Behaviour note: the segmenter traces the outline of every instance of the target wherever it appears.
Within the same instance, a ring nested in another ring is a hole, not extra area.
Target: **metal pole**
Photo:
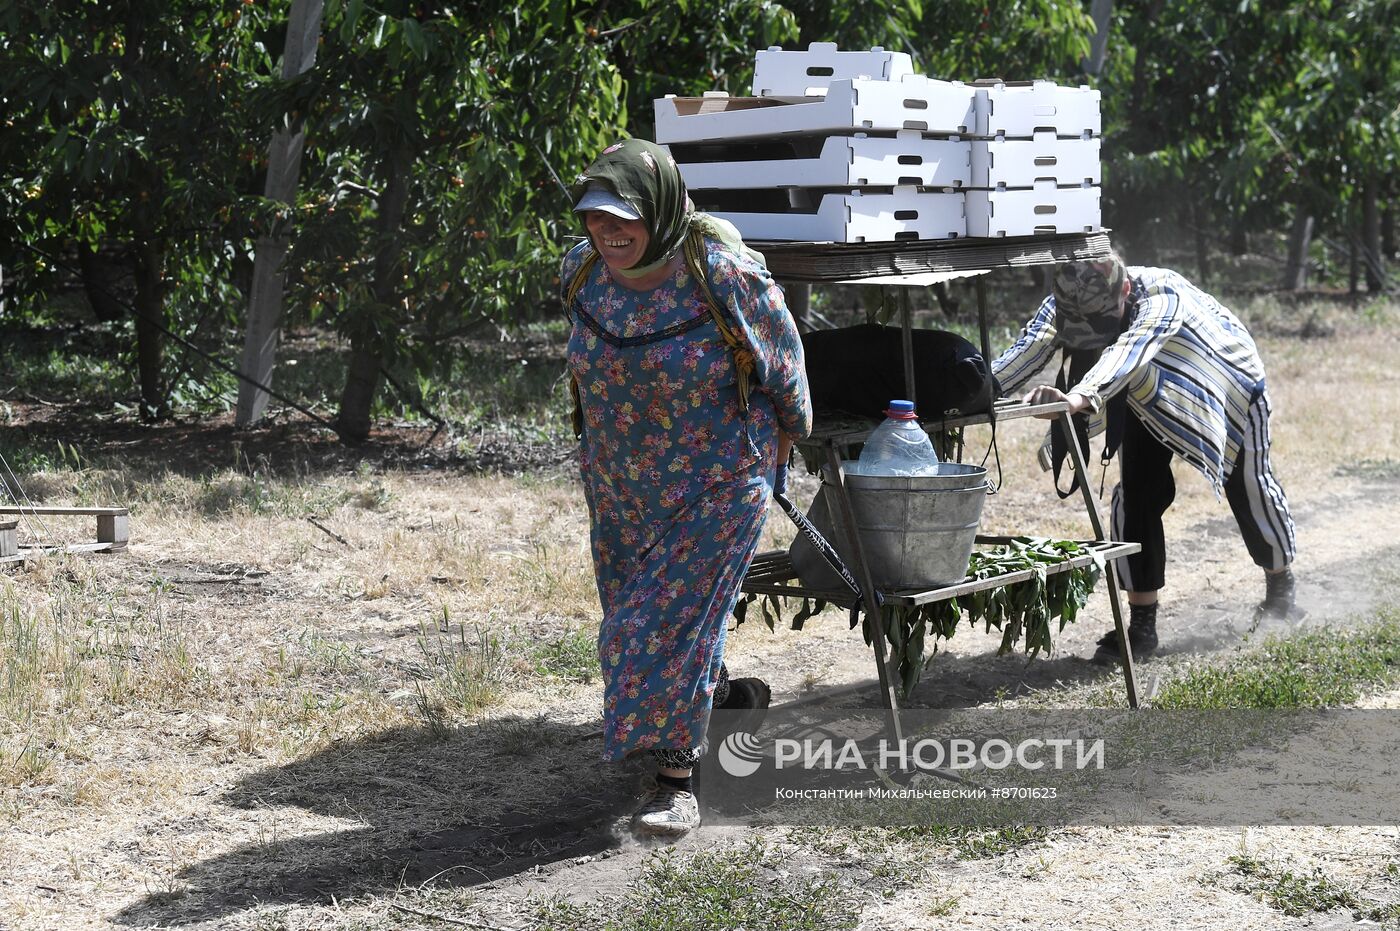
[[[888,666],[884,620],[875,585],[857,533],[855,519],[844,483],[844,474],[835,445],[829,442],[826,446],[828,466],[832,480],[833,497],[838,505],[833,512],[849,544],[858,579],[862,588],[862,606],[871,627],[873,649],[876,657],[882,704],[889,712],[891,733],[896,741],[904,740],[898,714],[898,700]]]
[[[1127,628],[1123,615],[1120,596],[1114,567],[1110,564],[1105,567],[1110,604],[1119,640],[1129,707],[1140,708],[1134,662],[1127,636]],[[1091,489],[1084,456],[1074,431],[1071,417],[1066,412],[1057,419],[1065,435],[1071,458],[1096,540],[1108,540],[1099,514],[1098,503]]]
[[[912,339],[912,330],[910,288],[901,288],[901,321],[904,379],[907,399],[917,407],[915,372]]]

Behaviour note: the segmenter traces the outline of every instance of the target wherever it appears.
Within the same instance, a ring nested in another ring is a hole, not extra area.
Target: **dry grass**
[[[572,476],[468,477],[419,472],[279,472],[248,462],[201,476],[126,469],[73,454],[63,469],[25,476],[29,495],[53,503],[124,503],[132,508],[133,547],[124,555],[53,557],[0,574],[0,924],[15,929],[205,922],[207,927],[415,927],[423,925],[387,902],[432,903],[428,893],[383,872],[397,846],[423,843],[437,833],[592,798],[620,779],[596,762],[599,692],[590,655],[598,618],[582,496]],[[1340,308],[1294,311],[1243,307],[1260,333],[1276,408],[1274,458],[1286,486],[1306,509],[1340,501],[1358,509],[1367,479],[1400,474],[1400,403],[1392,309],[1364,316]],[[1233,843],[1226,832],[1161,839],[1149,831],[1054,834],[1045,850],[1001,853],[1016,864],[987,888],[965,867],[866,912],[991,927],[986,895],[1014,896],[1049,878],[1069,889],[1099,880],[1074,864],[1139,853],[1162,861],[1158,879],[1193,875],[1168,850],[1186,844],[1221,869]],[[748,623],[731,638],[737,663],[790,676],[793,691],[839,686],[869,671],[835,611],[796,634]],[[1080,505],[1056,500],[1032,460],[1045,425],[1022,421],[998,430],[1005,486],[986,508],[986,530],[1025,531],[1079,538],[1089,533]],[[1183,471],[1167,534],[1229,515],[1198,476]],[[1394,848],[1393,832],[1354,837],[1317,832],[1298,841],[1325,850]],[[279,906],[276,889],[319,875],[338,903],[307,888]],[[635,858],[578,882],[636,880],[640,861]],[[1212,887],[1199,915],[1224,915],[1239,904]],[[813,869],[834,869],[839,858],[818,844],[802,854]],[[785,546],[793,533],[784,521],[769,521],[763,547]],[[1238,927],[1271,927],[1262,906]],[[1295,339],[1310,318],[1326,339]],[[814,486],[804,476],[797,497],[808,498]],[[1296,842],[1278,832],[1280,850]]]

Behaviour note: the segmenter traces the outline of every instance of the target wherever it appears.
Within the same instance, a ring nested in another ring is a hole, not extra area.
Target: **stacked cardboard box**
[[[972,183],[967,193],[967,234],[976,238],[1093,231],[1100,227],[1100,94],[1096,90],[1058,86],[1046,80],[1018,84],[998,83],[977,88],[977,126],[971,146]]]
[[[1047,84],[977,86],[914,75],[908,55],[876,48],[866,52],[841,52],[831,43],[813,43],[806,52],[771,49],[757,54],[753,97],[737,98],[714,92],[699,98],[668,97],[655,101],[657,142],[668,145],[698,206],[729,219],[750,239],[849,242],[942,239],[1098,228],[1097,189],[1083,193],[1098,182],[1098,92]],[[971,213],[967,191],[980,190]]]

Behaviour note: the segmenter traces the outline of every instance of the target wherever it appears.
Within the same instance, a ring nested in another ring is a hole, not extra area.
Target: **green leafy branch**
[[[892,659],[898,661],[902,694],[909,695],[916,685],[926,664],[936,652],[936,641],[951,639],[964,619],[973,626],[981,622],[988,633],[994,628],[1002,633],[999,656],[1012,652],[1018,643],[1031,658],[1052,649],[1052,621],[1058,619],[1058,633],[1077,618],[1102,573],[1101,559],[1053,573],[1048,570],[1075,558],[1094,555],[1092,550],[1078,542],[1016,536],[1003,545],[972,552],[966,581],[984,581],[1029,571],[1028,578],[912,607],[888,605],[881,609]],[[763,616],[771,630],[781,618],[781,596],[746,594],[735,606],[736,621],[743,622],[749,603],[759,599]],[[809,597],[802,597],[802,606],[793,619],[794,630],[826,605],[818,600],[814,610]],[[867,619],[862,633],[868,646],[873,636]],[[934,651],[924,655],[927,639],[934,641]]]

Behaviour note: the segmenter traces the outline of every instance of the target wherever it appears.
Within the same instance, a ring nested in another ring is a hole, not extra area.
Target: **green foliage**
[[[277,73],[290,2],[260,4],[237,0],[140,1],[133,4],[0,5],[0,265],[6,269],[4,315],[34,321],[74,277],[29,246],[78,265],[94,309],[124,348],[122,395],[138,385],[148,417],[174,408],[206,414],[227,405],[235,385],[184,351],[162,348],[161,323],[227,359],[236,354],[254,239],[270,232],[289,232],[287,324],[330,330],[351,355],[316,372],[315,394],[344,379],[344,397],[364,420],[385,410],[377,394],[381,368],[422,396],[455,377],[453,340],[485,320],[513,326],[557,309],[556,261],[578,228],[562,188],[602,147],[624,134],[652,135],[652,99],[719,88],[747,94],[755,49],[830,40],[847,49],[879,46],[911,53],[917,69],[934,77],[1089,80],[1105,92],[1105,219],[1132,244],[1159,220],[1189,208],[1188,222],[1203,229],[1275,229],[1298,204],[1334,225],[1353,223],[1359,191],[1383,188],[1391,198],[1400,135],[1400,8],[1391,0],[1226,0],[1115,5],[1106,68],[1091,78],[1080,73],[1095,28],[1081,0],[814,2],[750,3],[739,0],[628,0],[620,5],[546,0],[455,7],[432,0],[328,0],[315,68],[290,82]],[[261,198],[267,141],[277,126],[304,127],[307,141],[297,201],[290,208]],[[135,319],[100,296],[104,288],[137,305]]]
[[[951,639],[965,615],[968,624],[983,623],[987,632],[994,628],[1003,633],[998,655],[1010,654],[1019,642],[1031,658],[1052,648],[1051,620],[1058,618],[1060,632],[1077,617],[1102,572],[1096,561],[1049,575],[1045,569],[1070,559],[1088,554],[1088,550],[1074,542],[1021,537],[1014,539],[1007,545],[972,553],[968,574],[969,579],[988,580],[1017,573],[1030,573],[1026,579],[909,609],[894,607],[885,609],[886,635],[899,666],[902,690],[906,696],[914,690],[926,663],[925,636],[930,630],[934,638]]]
[[[590,683],[599,676],[599,665],[596,631],[569,628],[556,637],[536,642],[533,658],[535,671],[538,675],[559,677],[567,681]]]
[[[130,4],[8,4],[0,17],[0,111],[6,114],[0,149],[0,262],[17,273],[11,295],[42,300],[63,284],[67,273],[25,246],[111,268],[112,275],[133,281],[143,401],[148,416],[167,409],[168,386],[160,383],[161,324],[189,332],[216,307],[227,321],[234,306],[233,265],[240,256],[235,215],[256,216],[256,201],[239,194],[253,185],[258,132],[244,97],[272,66],[265,38],[285,14],[282,4],[147,1]],[[104,278],[85,265],[85,278]]]
[[[1004,545],[971,553],[967,579],[982,581],[1022,574],[1027,577],[968,594],[909,608],[891,605],[881,608],[891,660],[898,663],[901,692],[906,696],[911,694],[932,654],[927,651],[926,640],[951,639],[964,619],[970,624],[984,623],[987,632],[994,628],[1003,633],[998,655],[1011,653],[1019,642],[1031,658],[1052,648],[1051,620],[1059,618],[1058,631],[1075,620],[1102,573],[1101,559],[1095,559],[1083,565],[1048,574],[1046,569],[1092,553],[1078,542],[1017,536]],[[745,621],[749,605],[757,601],[770,630],[781,620],[782,600],[801,597],[801,605],[792,622],[794,629],[826,607],[823,601],[806,597],[746,594],[735,605],[736,624]],[[868,646],[872,641],[872,630],[868,617],[863,619],[863,635]]]
[[[1400,683],[1400,616],[1388,611],[1375,624],[1354,632],[1324,629],[1288,638],[1270,638],[1258,649],[1245,652],[1224,666],[1200,666],[1167,683],[1152,702],[1155,708],[1182,709],[1277,708],[1324,708],[1353,704],[1367,691]]]
[[[1249,854],[1231,856],[1228,861],[1231,871],[1241,878],[1233,884],[1238,891],[1253,895],[1265,904],[1291,917],[1296,917],[1345,909],[1351,912],[1353,921],[1363,921],[1391,926],[1400,921],[1400,904],[1376,902],[1360,896],[1349,886],[1331,878],[1319,868],[1306,872],[1295,871]]]
[[[641,875],[622,901],[605,910],[596,906],[581,907],[558,902],[540,904],[532,926],[541,929],[597,929],[601,931],[719,931],[762,928],[774,931],[796,931],[856,928],[861,911],[850,890],[843,889],[835,880],[817,876],[791,877],[777,871],[781,862],[757,839],[741,847],[684,855],[668,849],[649,859]]]
[[[1361,181],[1392,173],[1400,144],[1400,115],[1392,105],[1400,89],[1400,10],[1391,0],[1330,0],[1326,2],[1227,0],[1206,4],[1176,0],[1162,0],[1148,5],[1116,5],[1111,61],[1102,79],[1105,115],[1106,209],[1109,225],[1127,229],[1130,236],[1148,219],[1192,207],[1191,224],[1215,220],[1257,229],[1275,228],[1291,204],[1299,204],[1321,218],[1345,223]]]

